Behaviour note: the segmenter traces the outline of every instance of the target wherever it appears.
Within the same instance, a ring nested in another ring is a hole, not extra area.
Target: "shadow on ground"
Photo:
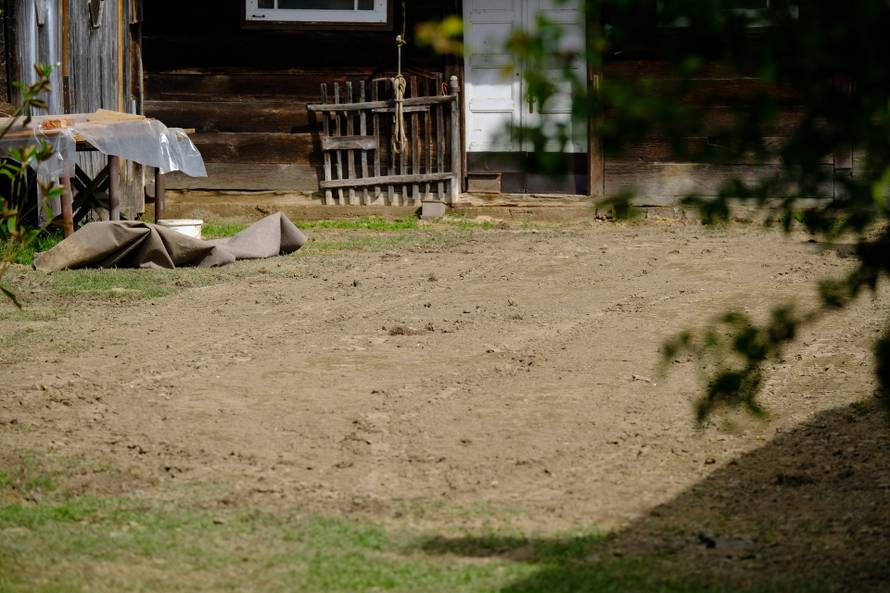
[[[878,405],[862,403],[821,413],[809,422],[778,436],[766,445],[727,464],[701,482],[618,533],[603,537],[589,536],[561,539],[489,538],[431,538],[421,545],[427,553],[468,557],[488,557],[530,563],[539,568],[532,575],[503,587],[502,593],[636,591],[821,591],[890,592],[890,425]]]

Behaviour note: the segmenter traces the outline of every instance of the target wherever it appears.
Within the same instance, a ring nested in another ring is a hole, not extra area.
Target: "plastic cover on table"
[[[168,128],[160,121],[146,118],[119,120],[98,119],[91,121],[95,114],[72,114],[74,115],[41,116],[33,117],[25,135],[19,122],[10,130],[14,133],[0,140],[0,154],[7,155],[9,149],[36,144],[42,140],[53,146],[54,154],[50,159],[36,165],[37,174],[46,177],[73,176],[77,141],[85,140],[100,152],[159,169],[163,174],[179,171],[193,177],[206,177],[206,170],[201,154],[183,130],[176,128]],[[46,120],[64,120],[64,127],[46,130],[42,127]]]

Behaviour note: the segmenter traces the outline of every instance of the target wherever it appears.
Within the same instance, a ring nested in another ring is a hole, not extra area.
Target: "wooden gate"
[[[370,204],[381,199],[388,205],[418,205],[421,200],[437,200],[451,204],[455,202],[459,194],[461,181],[460,114],[457,77],[452,77],[447,88],[440,74],[434,79],[409,78],[402,108],[407,141],[401,151],[395,151],[391,143],[397,110],[390,78],[384,78],[365,81],[325,84],[321,85],[322,103],[309,105],[308,109],[321,115],[321,148],[323,155],[323,178],[319,183],[326,204]]]

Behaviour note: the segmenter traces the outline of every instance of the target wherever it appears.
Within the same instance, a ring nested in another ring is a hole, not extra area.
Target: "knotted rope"
[[[408,142],[405,124],[404,111],[404,97],[407,85],[405,77],[401,74],[401,52],[402,48],[406,43],[402,35],[398,35],[396,39],[398,54],[398,66],[397,75],[391,81],[393,86],[394,106],[393,132],[391,140],[392,153],[397,154],[401,154]]]

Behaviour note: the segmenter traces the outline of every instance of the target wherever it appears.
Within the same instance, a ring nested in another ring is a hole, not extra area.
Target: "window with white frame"
[[[386,24],[388,20],[387,8],[389,0],[245,0],[246,5],[245,17],[247,21],[256,22],[358,23],[373,24]]]

